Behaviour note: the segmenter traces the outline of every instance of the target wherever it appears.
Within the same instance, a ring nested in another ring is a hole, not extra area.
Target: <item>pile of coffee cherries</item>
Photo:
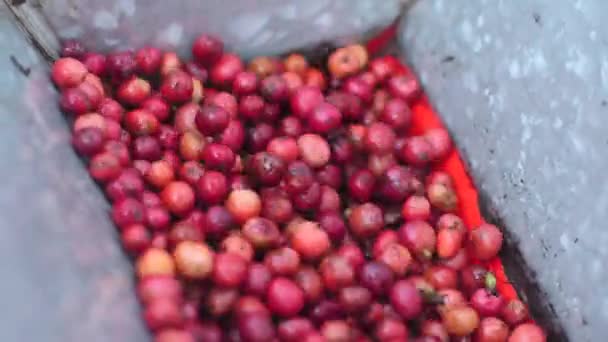
[[[313,342],[416,341],[545,342],[545,332],[529,320],[527,307],[517,299],[508,300],[496,292],[496,278],[482,263],[496,257],[504,237],[495,225],[484,224],[468,232],[458,213],[459,204],[450,175],[433,168],[453,149],[446,129],[432,129],[420,135],[411,135],[412,105],[422,95],[418,80],[392,57],[370,58],[362,45],[350,45],[336,49],[313,61],[296,52],[283,57],[257,57],[245,63],[238,55],[225,51],[221,40],[202,34],[192,44],[192,61],[152,47],[106,54],[85,51],[77,41],[67,41],[52,68],[52,79],[60,91],[60,105],[72,124],[73,146],[86,162],[91,177],[101,185],[112,204],[111,216],[118,229],[123,247],[135,259],[138,296],[142,304],[144,319],[157,342],[284,341]]]

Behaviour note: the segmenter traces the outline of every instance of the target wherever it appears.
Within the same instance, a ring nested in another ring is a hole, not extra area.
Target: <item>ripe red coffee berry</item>
[[[187,72],[196,80],[197,80],[202,84],[203,84],[207,83],[208,77],[208,70],[198,62],[187,62],[184,67]]]
[[[181,70],[183,64],[178,55],[174,52],[164,52],[161,59],[160,69],[160,73],[161,77],[165,77],[175,71]]]
[[[401,213],[405,220],[421,220],[425,221],[428,220],[431,214],[431,207],[429,202],[424,196],[414,195],[411,196],[404,202]]]
[[[364,311],[368,309],[371,303],[372,299],[372,294],[367,288],[360,286],[352,286],[343,288],[339,291],[338,298],[340,303],[347,313],[359,313]]]
[[[97,110],[97,112],[105,118],[111,119],[118,122],[122,121],[123,113],[124,115],[124,110],[122,106],[118,102],[113,99],[106,97],[101,102]]]
[[[364,142],[366,149],[372,153],[387,153],[392,151],[396,138],[395,133],[391,127],[386,124],[382,123],[374,123],[368,127]]]
[[[197,341],[193,337],[191,332],[185,330],[171,329],[166,329],[159,332],[154,338],[154,342],[193,342]]]
[[[118,202],[113,205],[112,210],[112,217],[114,222],[118,227],[123,228],[133,224],[140,224],[144,223],[145,219],[145,209],[143,205],[138,200],[131,198],[124,198]]]
[[[443,266],[437,265],[433,265],[425,270],[424,275],[425,280],[437,290],[450,289],[455,289],[458,284],[458,275],[456,271],[450,268]]]
[[[240,96],[252,94],[257,90],[258,86],[258,79],[255,73],[247,71],[243,71],[236,75],[232,85],[232,90],[236,96]]]
[[[227,53],[222,55],[210,69],[210,79],[212,83],[222,88],[226,89],[230,87],[234,81],[237,75],[244,70],[244,66],[239,56],[229,53]]]
[[[129,253],[133,255],[137,255],[149,248],[151,243],[151,236],[149,232],[146,227],[140,224],[133,224],[123,229],[121,233],[121,241],[124,249]]]
[[[304,293],[291,279],[280,277],[272,280],[267,289],[267,301],[269,309],[276,314],[283,317],[292,317],[299,313],[304,308]]]
[[[238,112],[238,104],[236,98],[231,93],[225,92],[219,92],[211,94],[207,94],[205,105],[214,105],[219,107],[225,110],[229,113],[231,119],[236,119]]]
[[[278,245],[281,239],[281,234],[276,224],[268,219],[259,217],[254,217],[247,220],[242,227],[243,236],[257,249],[261,249],[262,250],[274,247]]]
[[[101,151],[103,147],[105,141],[104,132],[100,129],[96,127],[86,127],[86,128],[79,130],[75,132],[72,138],[72,143],[76,151],[80,154],[84,156],[91,156]]]
[[[238,222],[243,223],[250,219],[258,216],[261,211],[261,200],[258,194],[252,190],[244,189],[240,189],[231,191],[225,205],[227,209]]]
[[[181,241],[175,248],[173,254],[177,271],[183,276],[190,279],[206,279],[211,273],[214,266],[214,252],[206,245],[204,243],[191,241]]]
[[[537,325],[532,323],[526,323],[520,325],[513,330],[507,342],[545,342],[547,337],[543,330]]]
[[[410,108],[404,100],[397,98],[393,98],[387,101],[380,115],[380,120],[391,126],[394,129],[398,131],[408,127],[410,125],[411,119],[412,114]]]
[[[380,341],[408,341],[409,332],[407,327],[404,323],[399,320],[391,318],[386,318],[379,322],[376,326],[374,332],[375,337]],[[438,342],[444,342],[443,340]]]
[[[353,157],[354,151],[355,150],[353,145],[347,138],[343,137],[342,138],[338,138],[332,142],[331,148],[332,158],[334,162],[339,163],[345,163],[351,161]]]
[[[94,127],[99,129],[103,132],[105,137],[108,138],[107,125],[106,119],[102,116],[96,113],[89,113],[82,115],[78,116],[74,122],[73,131],[76,132],[80,130],[85,128]]]
[[[277,156],[287,163],[294,161],[298,158],[299,154],[297,143],[295,139],[290,137],[278,137],[271,140],[267,147],[268,152]]]
[[[159,143],[157,139],[151,136],[140,136],[133,141],[132,148],[132,154],[134,159],[139,159],[149,161],[154,161],[160,159],[162,156],[162,151]]]
[[[313,268],[308,266],[304,266],[295,274],[294,280],[301,289],[303,290],[305,299],[307,303],[313,303],[318,301],[321,297],[323,293],[323,282],[321,277],[319,273]]]
[[[192,54],[196,61],[200,63],[204,66],[209,67],[216,63],[222,55],[224,48],[223,42],[215,37],[206,34],[202,34],[196,39],[192,45]]]
[[[294,231],[290,238],[291,245],[304,259],[311,260],[316,260],[325,254],[330,249],[330,241],[327,233],[319,227],[317,223],[309,221],[305,221],[298,224],[294,229]]]
[[[298,146],[301,158],[305,162],[311,167],[316,168],[323,166],[328,163],[331,153],[329,145],[324,138],[316,134],[304,134],[299,137],[297,141]]]
[[[127,112],[124,119],[124,124],[126,129],[131,133],[138,136],[147,135],[152,135],[158,132],[160,124],[157,118],[151,113],[145,110],[141,109],[137,109],[132,111]]]
[[[282,178],[286,168],[285,162],[280,158],[272,153],[264,152],[259,152],[252,156],[247,163],[247,170],[249,175],[252,176],[254,180],[263,185],[270,186],[278,185]]]
[[[474,255],[480,260],[488,260],[496,256],[500,250],[503,240],[503,234],[496,226],[486,223],[473,230],[470,234],[471,244]]]
[[[151,86],[149,82],[143,79],[136,77],[134,77],[128,80],[127,80],[120,85],[116,94],[117,98],[124,104],[132,106],[137,106],[139,105],[150,96],[151,90]]]
[[[264,196],[262,203],[262,209],[261,216],[262,216],[271,220],[278,223],[287,223],[292,219],[294,214],[294,210],[293,205],[291,201],[287,196],[279,194],[273,194]]]
[[[325,90],[327,86],[327,82],[326,78],[322,72],[319,69],[315,68],[309,68],[306,72],[304,76],[304,81],[305,85],[316,87],[321,90]]]
[[[90,100],[85,92],[78,88],[69,88],[62,91],[60,101],[60,106],[63,111],[76,115],[84,114],[93,110],[93,107]]]
[[[194,208],[195,196],[193,189],[187,183],[180,181],[173,181],[166,186],[161,193],[161,198],[165,207],[174,214],[179,216],[183,216],[189,213]]]
[[[319,89],[315,87],[305,86],[295,91],[294,95],[291,95],[290,102],[291,108],[294,114],[300,118],[304,119],[308,119],[310,115],[313,111],[319,105],[323,102],[323,95]]]
[[[203,150],[202,157],[206,167],[210,169],[218,170],[224,172],[230,171],[234,165],[236,157],[233,151],[228,146],[216,143],[210,143],[212,144],[207,144]]]
[[[164,230],[169,226],[171,218],[168,210],[163,207],[159,205],[157,206],[146,207],[145,212],[146,219],[144,220],[149,228],[156,231],[160,231]]]
[[[319,207],[321,199],[321,185],[317,182],[313,182],[309,188],[299,193],[292,197],[294,207],[300,211],[310,211],[317,210]]]
[[[320,227],[324,230],[331,241],[335,243],[339,243],[343,240],[347,230],[345,222],[342,216],[337,211],[325,211],[321,209],[321,213],[318,219]]]
[[[362,113],[363,115],[361,100],[356,96],[352,94],[342,91],[335,91],[327,96],[326,101],[331,104],[335,106],[343,115],[345,120],[350,121],[355,121],[361,119]]]
[[[397,313],[406,320],[410,320],[420,315],[423,309],[423,302],[421,294],[415,286],[410,282],[406,280],[400,280],[393,285],[390,292],[390,302]]]
[[[263,122],[249,128],[246,132],[246,145],[248,152],[253,153],[264,151],[269,143],[275,135],[275,131],[273,126],[269,124]]]
[[[280,322],[277,329],[278,335],[281,341],[292,342],[298,342],[304,336],[308,333],[314,330],[314,326],[313,326],[311,321],[305,318],[299,317],[288,319]]]
[[[299,137],[302,133],[303,129],[302,124],[300,120],[294,116],[288,116],[280,121],[278,129],[278,134],[287,136],[295,138]]]
[[[228,186],[226,177],[220,172],[208,170],[201,177],[197,183],[196,189],[199,197],[204,205],[213,205],[222,203],[228,194]]]
[[[351,177],[348,177],[348,191],[350,196],[354,199],[358,201],[363,202],[367,201],[371,199],[376,182],[374,175],[367,169],[360,169],[354,173]]]
[[[119,51],[107,55],[106,62],[106,68],[107,72],[110,77],[112,83],[116,84],[120,82],[129,78],[135,74],[137,66],[134,55],[131,51]]]
[[[162,189],[174,179],[174,172],[172,167],[167,161],[163,160],[159,160],[151,163],[150,167],[145,176],[146,181],[154,187],[158,189]]]
[[[427,223],[423,221],[410,221],[401,226],[398,232],[401,241],[419,260],[428,260],[432,258],[436,247],[436,234],[433,228]]]
[[[191,100],[193,92],[193,84],[192,77],[184,71],[176,70],[166,76],[162,81],[160,89],[162,95],[169,103],[176,104],[182,103]]]
[[[154,115],[158,120],[162,122],[166,121],[169,117],[170,112],[170,108],[166,101],[165,101],[159,96],[148,97],[141,105],[141,108]]]
[[[265,103],[262,97],[253,94],[251,95],[246,95],[240,98],[239,102],[239,106],[238,110],[242,118],[247,120],[254,121],[254,122],[260,119],[263,111],[265,107]]]
[[[467,336],[474,332],[479,325],[479,317],[476,311],[472,308],[465,305],[461,305],[457,306],[451,307],[442,313],[442,319],[448,333],[457,336]]]
[[[512,299],[507,302],[502,311],[502,317],[507,324],[514,326],[521,323],[529,318],[529,313],[527,308],[525,304],[521,300],[517,299]]]
[[[151,276],[174,276],[175,272],[175,265],[173,259],[169,253],[163,249],[155,248],[149,248],[136,259],[136,271],[139,278],[142,279]]]
[[[206,143],[205,137],[201,135],[198,131],[188,131],[183,134],[180,138],[178,147],[180,156],[185,160],[192,161],[198,161],[202,159],[202,156]]]
[[[498,294],[491,293],[488,289],[482,288],[475,291],[472,295],[470,299],[471,306],[478,312],[480,316],[484,317],[493,316],[498,316],[501,312],[505,304],[504,298]]]
[[[242,148],[245,140],[245,129],[242,122],[237,120],[231,120],[228,125],[220,135],[218,141],[219,143],[227,146],[235,152],[239,152]]]
[[[348,218],[349,227],[354,235],[360,238],[365,238],[373,236],[379,232],[384,226],[384,220],[382,210],[374,204],[370,203],[365,203],[354,208]]]
[[[401,245],[397,243],[391,243],[384,247],[377,258],[377,260],[382,262],[386,264],[397,276],[404,276],[408,270],[410,265],[412,262],[412,257],[408,249]]]
[[[432,150],[432,160],[440,160],[446,157],[449,153],[451,151],[452,145],[451,139],[447,130],[442,128],[437,128],[426,131],[425,134],[426,139],[431,146]]]
[[[294,249],[287,247],[283,247],[268,252],[264,258],[264,263],[273,274],[277,276],[291,276],[295,274],[300,266],[300,255]]]
[[[372,87],[361,78],[362,77],[354,76],[347,79],[342,86],[343,90],[358,97],[365,103],[369,103],[373,98],[373,91]]]
[[[221,287],[217,286],[212,288],[207,294],[205,300],[205,309],[212,317],[216,319],[225,316],[231,312],[238,299],[239,295],[238,289],[230,287]]]
[[[387,84],[387,88],[391,95],[395,97],[400,98],[404,100],[409,103],[411,103],[419,97],[421,93],[421,89],[420,85],[418,81],[414,76],[410,74],[395,76],[388,79]]]
[[[212,274],[212,278],[215,283],[216,284],[223,287],[235,287],[240,285],[245,279],[247,275],[248,264],[247,261],[237,254],[229,253],[220,253],[215,256]]]
[[[83,58],[82,62],[90,73],[99,76],[103,76],[106,72],[106,56],[96,53],[86,53]]]
[[[288,99],[289,93],[285,79],[278,75],[272,75],[263,79],[260,83],[260,93],[267,101],[275,103],[279,103],[284,101]]]
[[[336,254],[325,257],[322,261],[319,268],[325,288],[331,291],[337,291],[342,288],[353,284],[355,280],[355,271],[353,267],[346,258]]]
[[[253,246],[239,233],[232,233],[222,241],[220,247],[223,252],[230,253],[238,255],[248,262],[253,260],[254,254]],[[219,234],[215,234],[215,236],[222,236]]]
[[[183,316],[179,304],[176,302],[164,299],[160,299],[153,302],[148,305],[145,310],[144,315],[145,320],[148,326],[152,331],[156,331],[169,328],[179,328],[183,323]]]
[[[197,116],[201,109],[198,104],[189,102],[181,106],[175,111],[174,124],[175,128],[178,132],[183,134],[193,130],[198,130],[195,121]]]
[[[238,331],[239,339],[242,339],[243,341],[258,342],[271,341],[275,340],[276,331],[271,317],[268,313],[258,312],[253,312],[242,315],[238,317]],[[229,340],[234,342],[234,339]]]
[[[481,320],[479,326],[474,335],[475,342],[506,342],[508,338],[510,333],[509,328],[503,321],[497,318],[493,317],[486,317]]]
[[[288,164],[285,174],[284,179],[285,185],[285,189],[289,194],[293,195],[301,193],[305,191],[311,187],[314,182],[314,174],[311,168],[305,163],[301,161],[295,161]]]
[[[414,187],[412,185],[415,179],[410,170],[404,166],[394,165],[387,168],[387,169],[380,179],[378,192],[379,196],[378,197],[386,201],[394,203],[401,203],[407,196],[415,191]]]
[[[227,127],[230,121],[230,116],[228,112],[224,109],[218,106],[212,105],[206,105],[201,108],[200,112],[196,116],[195,120],[197,128],[200,132],[206,135],[212,135],[220,133]]]
[[[162,53],[160,49],[153,47],[143,47],[136,52],[135,57],[138,72],[147,76],[151,76],[155,74],[159,70],[161,63],[162,57]]]
[[[346,48],[340,48],[333,52],[330,56],[328,60],[328,69],[332,76],[339,79],[355,74],[360,71],[363,65],[357,55],[352,50],[345,47]]]
[[[244,284],[244,288],[245,292],[256,296],[261,297],[265,296],[268,287],[272,279],[272,274],[269,268],[265,265],[261,263],[257,263],[250,265]]]
[[[309,114],[308,119],[308,123],[310,128],[313,132],[325,134],[338,128],[339,128],[342,123],[342,113],[333,105],[327,102],[322,102]]]
[[[336,342],[341,341],[353,341],[355,336],[355,331],[351,325],[347,321],[343,320],[327,320],[321,327],[321,333],[323,337],[326,341]]]
[[[423,166],[427,164],[432,160],[433,156],[433,150],[431,145],[427,139],[423,136],[413,136],[406,139],[402,148],[400,152],[400,158],[406,162],[412,165],[417,166]]]
[[[137,286],[137,294],[142,303],[147,304],[160,299],[166,299],[178,302],[182,301],[182,286],[178,280],[171,276],[149,276],[142,279]]]
[[[51,73],[51,76],[56,85],[60,88],[69,88],[78,86],[84,79],[87,73],[87,69],[81,62],[74,58],[70,57],[64,57],[57,60],[53,65]]]
[[[452,228],[442,228],[437,231],[437,253],[439,257],[445,259],[454,257],[457,254],[461,247],[464,239],[464,231]]]
[[[438,209],[444,212],[451,212],[455,211],[458,207],[458,198],[454,189],[443,184],[437,183],[433,183],[428,185],[426,190],[429,201],[433,207]]]

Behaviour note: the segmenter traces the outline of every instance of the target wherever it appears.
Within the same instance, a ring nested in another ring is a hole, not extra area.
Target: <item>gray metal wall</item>
[[[608,333],[608,276],[606,270],[608,235],[608,59],[608,2],[600,0],[421,0],[409,11],[400,36],[407,58],[418,71],[433,102],[446,121],[468,161],[477,185],[487,197],[487,204],[508,228],[544,292],[539,294],[549,301],[572,341],[605,341]]]

